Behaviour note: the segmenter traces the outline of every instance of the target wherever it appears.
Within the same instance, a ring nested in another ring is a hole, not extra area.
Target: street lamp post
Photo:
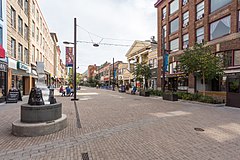
[[[113,59],[113,79],[112,86],[112,90],[115,91],[115,84],[114,71],[114,57]]]

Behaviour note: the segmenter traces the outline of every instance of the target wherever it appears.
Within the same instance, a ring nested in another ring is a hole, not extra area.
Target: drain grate
[[[205,130],[201,128],[194,128],[195,131],[198,131],[203,132]]]
[[[89,160],[89,158],[88,153],[84,153],[80,154],[82,155],[82,160]]]

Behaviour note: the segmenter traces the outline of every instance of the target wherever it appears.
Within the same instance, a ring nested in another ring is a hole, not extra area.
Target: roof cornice
[[[163,0],[158,0],[154,5],[156,9],[158,7],[162,1],[165,1]]]

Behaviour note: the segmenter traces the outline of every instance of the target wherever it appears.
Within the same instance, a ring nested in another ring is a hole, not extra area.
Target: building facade
[[[8,89],[7,86],[8,77],[7,73],[8,67],[6,55],[7,45],[7,31],[6,14],[6,0],[0,0],[0,36],[0,103],[3,101],[5,101],[6,94]]]
[[[216,79],[208,81],[206,85],[206,90],[211,91],[226,91],[226,78],[227,74],[240,73],[240,0],[174,0],[170,1],[164,0],[158,0],[155,5],[158,15],[158,41],[158,45],[159,67],[161,67],[163,62],[162,57],[165,48],[165,52],[169,52],[169,59],[168,72],[166,75],[167,84],[168,88],[175,88],[179,90],[197,91],[201,92],[203,88],[202,80],[192,75],[185,75],[176,69],[178,62],[179,55],[181,55],[186,48],[194,46],[195,43],[203,43],[212,46],[213,54],[221,55],[225,60],[225,75]],[[163,75],[159,72],[159,77]],[[161,78],[159,83],[161,87]]]

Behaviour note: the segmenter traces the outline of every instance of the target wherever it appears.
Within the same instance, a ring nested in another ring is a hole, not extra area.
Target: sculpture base
[[[22,137],[27,136],[25,137],[30,137],[41,136],[53,133],[62,130],[67,127],[67,116],[64,114],[62,114],[62,117],[58,119],[52,121],[41,123],[25,123],[18,120],[12,123],[12,134],[16,136]]]

